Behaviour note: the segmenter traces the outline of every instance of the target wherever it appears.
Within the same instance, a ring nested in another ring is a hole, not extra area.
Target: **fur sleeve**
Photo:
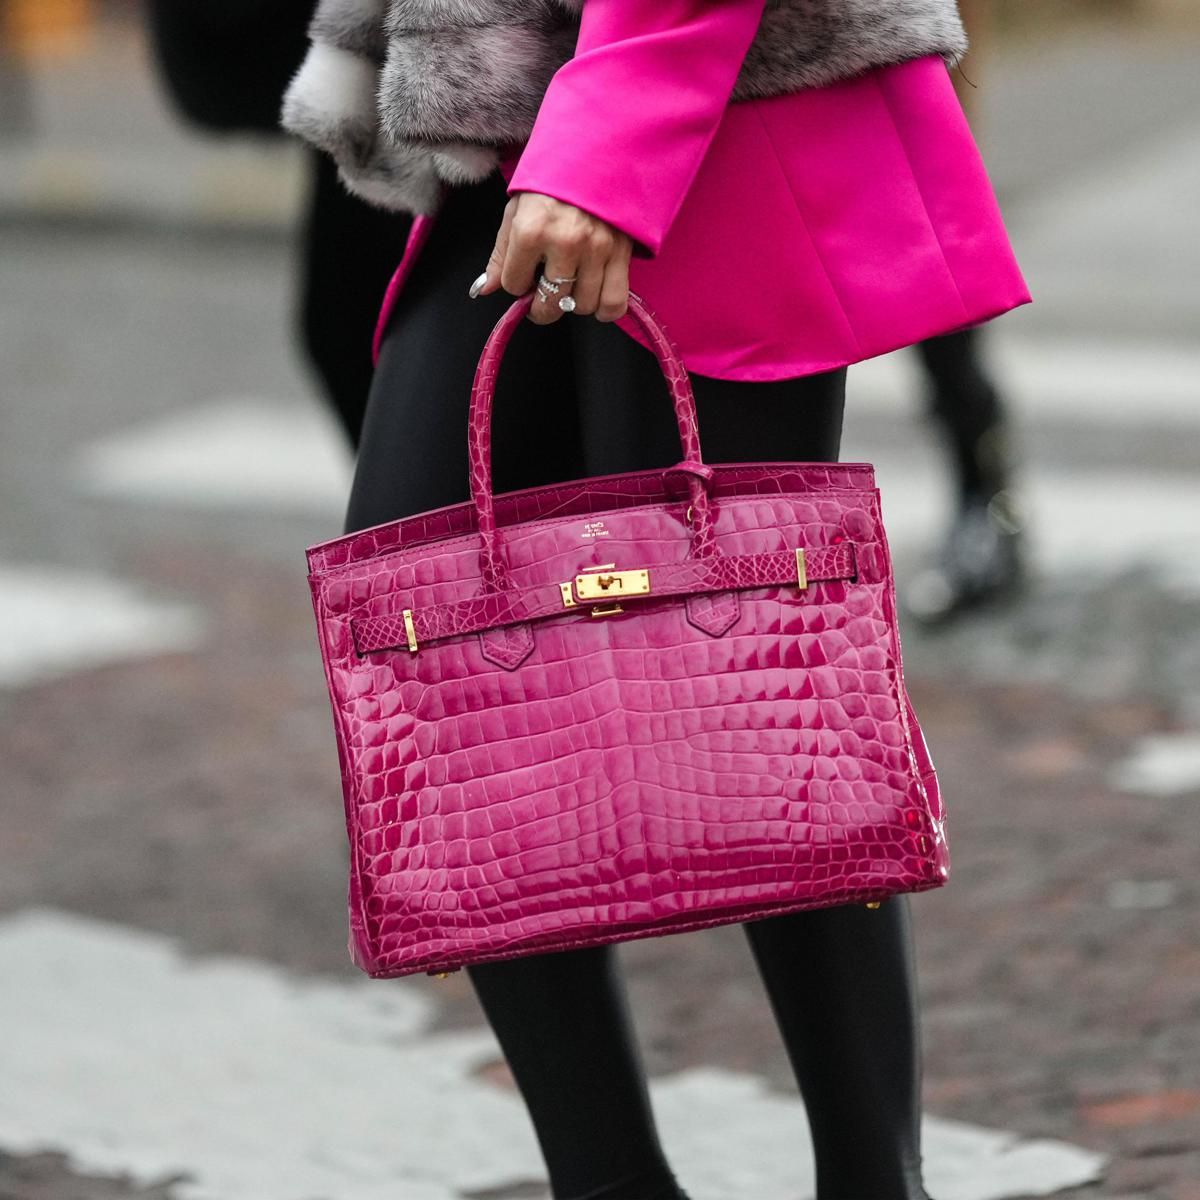
[[[398,211],[433,213],[439,203],[441,187],[432,153],[426,148],[385,141],[381,136],[378,100],[381,68],[386,48],[384,25],[387,0],[321,0],[310,26],[311,48],[284,95],[281,122],[285,129],[335,158],[346,188],[373,204]]]

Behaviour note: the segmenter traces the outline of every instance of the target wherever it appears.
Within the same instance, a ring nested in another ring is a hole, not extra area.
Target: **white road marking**
[[[533,1134],[519,1097],[472,1074],[499,1054],[489,1030],[431,1034],[432,1000],[408,981],[337,983],[303,980],[266,964],[242,960],[186,959],[166,938],[62,913],[36,910],[0,920],[0,956],[8,977],[0,995],[0,1077],[0,1147],[21,1154],[52,1147],[67,1152],[81,1171],[127,1172],[145,1183],[181,1171],[190,1177],[178,1192],[186,1200],[454,1200],[463,1192],[545,1177]],[[769,1092],[760,1079],[702,1068],[655,1081],[651,1089],[667,1149],[695,1200],[725,1200],[737,1194],[780,1200],[811,1194],[813,1178],[799,1098]],[[944,1200],[995,1200],[1022,1195],[1048,1195],[1096,1178],[1105,1164],[1102,1156],[1060,1142],[1023,1140],[1013,1134],[927,1117],[923,1137],[929,1187]]]
[[[298,400],[292,409],[257,401],[220,401],[116,435],[86,448],[78,465],[78,477],[85,490],[114,497],[206,507],[243,506],[342,512],[351,477],[350,458],[328,418],[310,402]],[[1105,576],[1142,562],[1184,589],[1200,588],[1200,484],[1184,475],[1155,475],[1133,470],[1029,470],[1019,480],[1031,519],[1031,545],[1035,566],[1051,577],[1081,570]],[[897,548],[934,542],[947,512],[945,471],[933,442],[911,452],[877,455],[876,461],[890,536]],[[869,431],[869,415],[850,413],[844,457],[854,458],[856,437]],[[1200,414],[1200,404],[1180,406],[1190,420]]]
[[[983,341],[984,353],[1022,427],[1050,419],[1077,421],[1083,425],[1112,428],[1159,423],[1194,430],[1200,422],[1200,349],[1179,343],[1127,342],[1081,338],[1035,339],[1014,334],[1010,326],[1000,322],[986,330]],[[859,412],[922,413],[925,382],[916,352],[904,350],[853,366],[848,382],[848,415],[852,421]]]
[[[1184,594],[1200,593],[1200,482],[1183,476],[1113,471],[1080,471],[1060,469],[1050,473],[1039,470],[1023,471],[1016,490],[1026,517],[1031,564],[1037,572],[1051,579],[1102,580],[1133,573],[1149,574],[1160,584]],[[903,460],[891,456],[875,459],[883,514],[892,548],[909,554],[920,546],[926,553],[934,546],[950,513],[944,471],[932,446]]]
[[[1013,224],[1015,244],[1036,303],[1021,316],[1036,324],[1041,312],[1078,327],[1108,329],[1157,328],[1174,320],[1175,328],[1185,328],[1196,311],[1194,281],[1200,262],[1200,243],[1195,236],[1195,197],[1200,190],[1200,121],[1169,125],[1156,136],[1142,139],[1117,155],[1097,158],[1087,170],[1073,171],[1023,205]],[[1145,379],[1141,392],[1152,389],[1152,379]]]
[[[76,480],[85,491],[102,496],[205,508],[238,506],[340,513],[345,507],[351,476],[350,455],[341,442],[331,419],[308,398],[298,397],[288,406],[252,399],[222,399],[174,414],[111,435],[85,448],[76,465]]]
[[[1118,910],[1127,910],[1131,909],[1152,910],[1170,907],[1178,898],[1180,890],[1178,882],[1172,880],[1117,880],[1108,885],[1106,900],[1109,907]]]
[[[1016,477],[1016,493],[1027,520],[1030,560],[1036,572],[1050,579],[1078,576],[1097,581],[1136,571],[1152,573],[1159,584],[1190,594],[1200,593],[1200,482],[1194,474],[1162,472],[1132,460],[1125,469],[1024,465]],[[996,346],[1016,354],[1008,363],[1024,363],[1011,395],[1031,427],[1039,418],[1061,416],[1088,428],[1160,421],[1189,439],[1200,417],[1200,351],[1098,346],[1055,342],[1041,351],[997,337]],[[845,460],[874,457],[889,540],[901,554],[931,551],[941,538],[953,504],[945,457],[932,437],[899,451],[881,447],[872,435],[872,414],[911,400],[919,383],[915,356],[902,354],[854,368],[843,451]]]
[[[111,662],[193,648],[203,636],[203,622],[193,609],[152,599],[132,585],[116,579],[52,567],[22,567],[0,564],[0,687],[16,688]]]
[[[1150,735],[1140,739],[1129,758],[1117,766],[1113,776],[1116,786],[1126,791],[1151,795],[1166,796],[1200,790],[1200,734],[1192,733]]]

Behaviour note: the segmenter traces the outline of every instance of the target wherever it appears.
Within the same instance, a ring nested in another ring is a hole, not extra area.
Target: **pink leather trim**
[[[505,570],[497,533],[491,469],[491,426],[496,377],[512,335],[529,312],[534,297],[531,292],[515,301],[496,325],[481,354],[474,381],[468,423],[468,442],[471,493],[476,509],[476,524],[482,539],[482,574],[489,590],[498,591],[505,587]],[[699,558],[714,552],[711,509],[707,487],[714,474],[702,461],[695,401],[689,376],[670,337],[636,293],[629,292],[629,317],[639,325],[661,368],[672,399],[684,457],[671,471],[683,473],[688,479],[692,510],[692,553]]]
[[[648,512],[673,501],[678,507],[678,519],[682,526],[688,501],[672,483],[669,469],[652,469],[640,472],[592,477],[555,485],[544,485],[495,496],[496,523],[501,529],[518,524],[527,529],[549,529],[563,517],[587,517],[615,512]],[[475,505],[469,501],[345,534],[307,548],[307,558],[312,581],[356,563],[386,564],[418,546],[435,542],[445,549],[479,550]],[[875,492],[874,468],[869,463],[820,464],[770,463],[714,464],[710,495],[717,501],[747,494],[784,496]]]
[[[412,609],[415,636],[420,645],[541,618],[583,615],[594,605],[580,600],[574,608],[566,607],[558,585],[511,588],[500,594],[474,596],[468,599]],[[796,558],[793,551],[735,556],[723,556],[650,566],[652,592],[641,599],[647,600],[788,585],[796,582]],[[394,601],[399,614],[369,617],[351,622],[355,646],[360,654],[408,647],[402,610],[410,606],[403,595]],[[838,545],[814,549],[805,556],[809,583],[854,579],[858,572],[854,544],[844,541]],[[612,597],[623,603],[640,603],[625,597]],[[597,601],[602,607],[612,601]]]
[[[388,285],[377,321],[372,344],[372,361],[377,365],[387,327],[404,285],[432,231],[435,217],[421,215],[414,218],[401,261]]]

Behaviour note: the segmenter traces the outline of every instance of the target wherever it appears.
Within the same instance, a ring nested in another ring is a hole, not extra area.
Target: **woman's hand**
[[[600,321],[615,321],[627,312],[632,241],[629,236],[575,206],[535,193],[520,193],[509,200],[487,269],[471,287],[472,298],[502,289],[516,296],[525,295],[544,274],[549,280],[574,280],[557,284],[558,291],[545,291],[534,299],[530,317],[537,324],[549,324],[561,319],[565,312],[558,302],[571,295],[576,315],[596,315]]]

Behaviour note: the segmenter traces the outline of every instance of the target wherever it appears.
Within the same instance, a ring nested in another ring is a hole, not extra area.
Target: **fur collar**
[[[312,48],[284,97],[283,126],[336,157],[345,185],[365,199],[386,208],[419,213],[434,212],[444,186],[479,180],[496,168],[500,147],[527,139],[550,77],[572,55],[584,0],[320,0],[310,30]],[[965,52],[966,41],[955,0],[769,0],[733,93],[734,101],[823,86],[877,67],[938,52],[953,62]]]

